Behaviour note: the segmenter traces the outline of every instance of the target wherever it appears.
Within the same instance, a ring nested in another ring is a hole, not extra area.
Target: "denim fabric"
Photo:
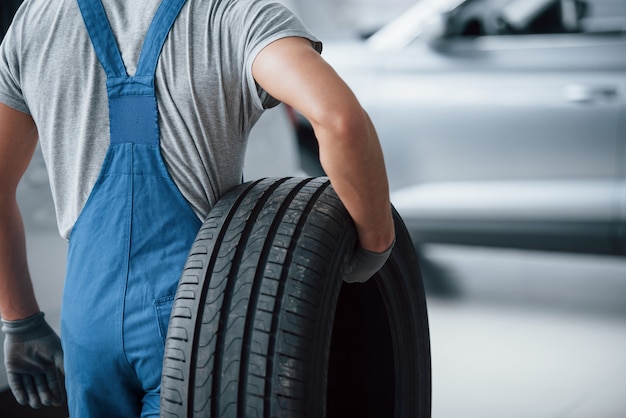
[[[201,223],[170,178],[161,156],[154,89],[146,96],[146,83],[134,84],[133,78],[120,73],[119,53],[107,26],[100,0],[77,0],[99,58],[109,78],[117,81],[108,84],[111,125],[111,141],[98,179],[72,231],[70,238],[62,314],[62,341],[65,354],[66,385],[71,418],[128,417],[158,417],[160,384],[165,332],[173,297],[187,256]],[[153,22],[146,39],[139,67],[154,71],[162,43],[185,0],[164,0]],[[122,84],[123,97],[118,96]],[[118,82],[126,76],[127,82]]]

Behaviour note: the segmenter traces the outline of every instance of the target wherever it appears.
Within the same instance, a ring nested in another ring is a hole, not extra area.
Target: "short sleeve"
[[[245,39],[244,54],[245,74],[247,86],[255,101],[257,106],[267,109],[276,106],[279,102],[262,89],[255,81],[252,74],[252,65],[256,57],[261,50],[274,41],[287,37],[301,37],[309,40],[314,48],[320,53],[322,49],[322,43],[309,31],[298,17],[289,9],[280,3],[268,1],[255,1],[247,2],[239,2],[247,4],[247,9],[242,15],[242,24],[244,29]]]
[[[20,54],[21,48],[19,35],[22,20],[19,11],[12,24],[9,28],[0,46],[0,102],[15,109],[26,113],[30,113],[27,105],[23,97],[20,82]]]

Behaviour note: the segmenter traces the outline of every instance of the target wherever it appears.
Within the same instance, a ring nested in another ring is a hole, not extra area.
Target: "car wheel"
[[[364,284],[342,284],[342,269],[357,240],[352,221],[326,178],[294,179],[262,179],[241,185],[225,195],[213,208],[198,234],[182,274],[170,320],[165,350],[161,395],[161,417],[346,417],[430,417],[431,382],[429,334],[424,290],[413,246],[402,221],[395,212],[397,241],[389,260],[376,276]]]

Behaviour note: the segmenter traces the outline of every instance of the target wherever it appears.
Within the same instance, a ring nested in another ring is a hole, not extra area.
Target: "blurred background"
[[[432,351],[433,383],[433,418],[482,417],[613,418],[626,417],[626,134],[626,0],[283,0],[324,43],[324,56],[353,89],[376,125],[385,154],[393,201],[413,235],[427,291]],[[24,214],[31,271],[40,303],[52,325],[58,329],[66,245],[58,236],[44,164],[38,152],[19,189],[19,200]],[[294,111],[281,105],[265,114],[251,135],[245,173],[247,179],[270,176],[321,175],[315,139],[309,123]],[[28,409],[13,409],[3,372],[0,376],[0,404],[10,417],[63,416],[57,408],[28,415]],[[1,21],[4,25],[19,1],[3,0]]]

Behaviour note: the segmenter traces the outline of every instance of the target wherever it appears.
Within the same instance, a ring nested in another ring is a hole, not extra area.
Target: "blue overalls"
[[[201,224],[169,176],[160,153],[157,105],[154,86],[154,74],[162,46],[185,0],[163,0],[149,28],[134,77],[128,75],[100,0],[77,0],[97,55],[107,75],[110,127],[110,144],[98,179],[70,235],[62,315],[62,331],[69,410],[72,418],[158,417],[161,373],[166,330],[177,284],[191,245]]]

